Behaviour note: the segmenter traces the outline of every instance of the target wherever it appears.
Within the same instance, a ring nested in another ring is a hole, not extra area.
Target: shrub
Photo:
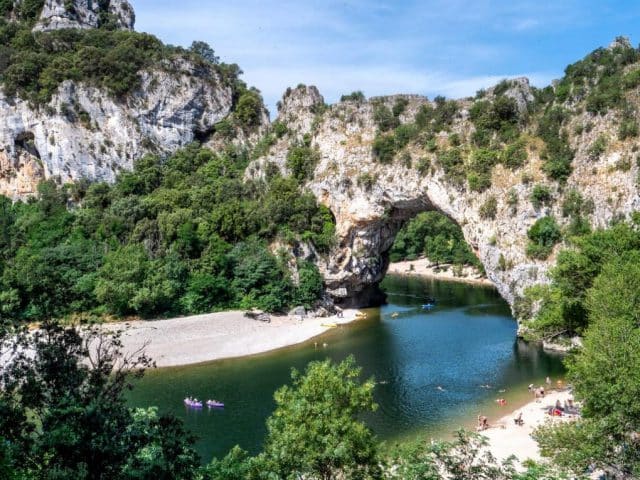
[[[551,190],[548,186],[544,185],[535,185],[532,190],[530,197],[531,202],[535,209],[538,209],[544,205],[550,205],[553,199],[552,197]]]
[[[319,153],[310,147],[302,145],[292,147],[288,152],[286,160],[286,166],[291,172],[294,178],[300,183],[312,176],[315,167],[319,160]]]
[[[405,111],[407,106],[409,102],[406,98],[402,97],[398,98],[394,104],[392,111],[394,117],[399,117]]]
[[[406,146],[410,141],[414,139],[417,133],[417,128],[412,124],[404,124],[397,127],[394,132],[395,146],[396,150],[400,150]]]
[[[354,91],[347,95],[342,95],[340,100],[341,102],[350,101],[361,103],[365,101],[366,99],[364,93],[361,91]]]
[[[542,259],[546,259],[550,254],[554,246],[563,238],[559,227],[556,222],[555,218],[551,216],[547,216],[537,220],[532,227],[528,230],[527,235],[529,239],[529,244],[527,248],[527,255],[533,258]]]
[[[373,154],[377,161],[384,164],[388,164],[392,162],[394,158],[396,150],[396,142],[393,134],[386,134],[380,135],[379,133],[375,138],[373,144]]]
[[[607,137],[601,133],[597,138],[591,145],[589,149],[588,148],[588,153],[589,157],[593,160],[598,160],[601,156],[607,149]]]
[[[469,170],[467,174],[467,178],[470,190],[480,192],[485,190],[491,186],[491,175],[493,166],[498,162],[498,154],[495,150],[479,149],[473,152],[469,166]]]
[[[523,166],[528,158],[527,155],[526,142],[522,139],[519,140],[505,147],[501,154],[500,159],[503,164],[508,168],[514,170]]]
[[[259,93],[255,90],[248,90],[241,94],[238,100],[235,111],[235,115],[241,125],[247,128],[250,128],[258,125],[260,121],[263,103]]]
[[[495,196],[491,195],[485,201],[481,206],[479,210],[480,217],[484,219],[495,219],[497,212],[497,200]]]
[[[272,130],[278,139],[282,138],[282,137],[288,133],[288,129],[286,125],[280,121],[276,121],[272,123]]]
[[[369,173],[370,172],[366,172],[359,175],[357,179],[357,185],[367,191],[371,191],[373,187],[377,182],[378,178],[377,175]]]
[[[546,111],[540,120],[538,128],[538,134],[544,141],[546,146],[544,152],[541,156],[544,161],[543,170],[548,177],[561,182],[565,182],[573,170],[571,164],[575,155],[569,145],[566,133],[561,133],[561,126],[567,116],[566,111],[560,107],[555,107]]]
[[[461,152],[459,148],[453,148],[440,153],[437,157],[437,161],[444,171],[446,179],[455,185],[462,186],[464,181],[465,175],[464,163]]]
[[[417,162],[416,168],[421,175],[425,175],[428,174],[430,169],[431,165],[430,159],[426,157],[421,157]]]
[[[391,130],[395,128],[399,125],[399,121],[397,117],[393,115],[392,111],[381,102],[379,102],[374,108],[373,117],[374,115],[374,120],[378,127],[381,132],[386,132]]]

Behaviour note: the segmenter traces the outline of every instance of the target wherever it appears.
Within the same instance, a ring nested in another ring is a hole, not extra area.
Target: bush
[[[456,147],[440,153],[437,157],[437,161],[444,171],[446,179],[455,185],[462,186],[465,178],[465,173],[464,162],[460,149]]]
[[[553,201],[551,190],[548,186],[544,185],[535,185],[532,190],[530,197],[531,202],[535,209],[538,209],[544,205],[550,205]]]
[[[491,175],[493,167],[498,161],[498,154],[496,151],[485,149],[478,149],[473,152],[467,174],[467,178],[470,190],[480,192],[485,190],[491,186]]]
[[[495,219],[497,212],[497,200],[495,196],[491,195],[485,201],[481,206],[479,210],[480,217],[484,219]]]
[[[238,100],[235,111],[235,115],[241,126],[249,128],[259,125],[263,106],[262,99],[256,90],[247,90],[241,94]]]
[[[598,160],[601,156],[606,150],[608,141],[606,136],[601,134],[597,138],[591,145],[587,152],[592,160]]]
[[[350,101],[361,103],[363,102],[367,99],[362,91],[354,91],[347,95],[342,95],[340,99],[341,102]]]
[[[384,134],[382,135],[378,134],[375,138],[373,144],[373,154],[377,161],[384,164],[388,164],[392,163],[396,152],[396,142],[393,134]]]
[[[381,132],[386,132],[391,130],[395,128],[399,125],[399,121],[397,117],[392,113],[393,112],[380,101],[374,108],[374,120],[378,127]]]
[[[548,216],[537,220],[532,227],[528,230],[527,235],[530,241],[527,250],[527,255],[533,258],[542,259],[546,259],[550,254],[554,246],[563,238],[559,227],[553,217]]]
[[[293,177],[300,183],[302,183],[313,175],[314,170],[319,160],[319,152],[307,146],[298,145],[290,148],[287,154],[286,163],[287,168],[291,171]]]
[[[513,170],[522,167],[526,163],[528,156],[527,154],[526,143],[523,139],[521,139],[511,144],[507,145],[500,155],[500,161],[504,166]]]
[[[572,171],[572,162],[575,154],[569,145],[566,133],[561,133],[561,127],[567,116],[566,111],[560,107],[554,107],[547,110],[540,120],[538,128],[538,134],[544,141],[546,146],[542,156],[541,156],[544,161],[543,170],[549,178],[562,182],[566,181]]]

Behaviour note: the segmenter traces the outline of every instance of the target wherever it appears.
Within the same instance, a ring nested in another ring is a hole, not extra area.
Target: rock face
[[[83,178],[113,182],[118,171],[131,169],[134,161],[149,152],[162,154],[172,152],[211,130],[213,125],[230,114],[232,107],[232,89],[224,84],[213,68],[196,67],[187,61],[177,59],[165,68],[141,73],[141,86],[124,100],[115,100],[102,90],[69,81],[64,82],[48,104],[38,108],[30,106],[27,102],[0,94],[0,194],[15,198],[22,198],[34,193],[38,182],[43,178],[56,178],[61,184]]]
[[[482,193],[470,192],[466,186],[456,187],[446,179],[433,154],[427,153],[424,148],[410,147],[390,164],[383,165],[372,156],[372,145],[377,129],[373,114],[375,102],[383,102],[391,109],[398,98],[406,98],[408,105],[399,120],[404,123],[412,120],[420,106],[429,101],[421,96],[398,96],[375,99],[365,102],[346,101],[332,106],[322,113],[323,100],[315,87],[302,87],[289,92],[283,99],[278,120],[286,124],[291,133],[279,141],[266,156],[254,162],[247,170],[247,177],[263,176],[267,163],[275,164],[287,175],[286,156],[290,144],[307,133],[322,157],[306,187],[335,214],[338,242],[331,255],[315,259],[324,276],[329,294],[340,303],[367,304],[371,289],[384,277],[388,264],[388,252],[398,231],[407,220],[422,211],[435,210],[442,212],[459,224],[467,241],[481,260],[489,278],[510,304],[531,284],[548,282],[547,271],[555,260],[555,253],[545,261],[533,260],[526,256],[527,231],[537,219],[552,214],[562,226],[570,221],[562,215],[561,205],[564,192],[575,188],[594,204],[589,220],[593,226],[606,226],[610,221],[640,208],[637,183],[638,163],[631,161],[634,141],[612,143],[608,152],[595,160],[589,153],[590,144],[601,134],[615,136],[618,128],[612,115],[598,117],[584,113],[573,118],[567,130],[578,132],[576,126],[589,122],[594,128],[571,136],[571,145],[576,151],[573,173],[564,187],[548,180],[542,172],[540,154],[543,146],[533,141],[528,147],[528,160],[520,170],[512,171],[499,165],[493,168],[491,187]],[[545,184],[551,187],[555,197],[553,205],[536,209],[529,200],[534,184]],[[468,117],[469,100],[459,102],[460,109],[451,130],[468,136],[474,128]],[[519,107],[524,106],[533,98],[526,81],[519,79],[505,94],[515,99]],[[480,213],[481,206],[490,198],[497,200],[495,218],[487,218]],[[440,133],[438,143],[446,142],[448,134]]]
[[[39,19],[33,30],[38,31],[46,31],[69,28],[83,29],[96,28],[100,25],[102,12],[108,14],[114,20],[118,28],[133,31],[135,20],[134,10],[127,0],[75,0],[71,2],[63,0],[46,0]]]

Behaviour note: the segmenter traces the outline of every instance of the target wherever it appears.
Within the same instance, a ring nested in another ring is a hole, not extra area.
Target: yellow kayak
[[[321,326],[329,328],[336,328],[338,326],[337,323],[322,323]]]

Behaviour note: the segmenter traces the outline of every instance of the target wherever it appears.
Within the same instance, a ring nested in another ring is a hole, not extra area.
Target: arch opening
[[[384,210],[382,215],[359,221],[351,221],[340,236],[339,245],[330,257],[324,273],[327,292],[337,304],[343,307],[361,308],[378,306],[386,302],[385,293],[378,287],[386,275],[391,261],[410,260],[433,257],[434,262],[452,268],[462,265],[468,265],[483,271],[482,264],[478,258],[475,248],[467,242],[460,226],[456,221],[436,206],[426,196],[416,199],[390,203]]]

